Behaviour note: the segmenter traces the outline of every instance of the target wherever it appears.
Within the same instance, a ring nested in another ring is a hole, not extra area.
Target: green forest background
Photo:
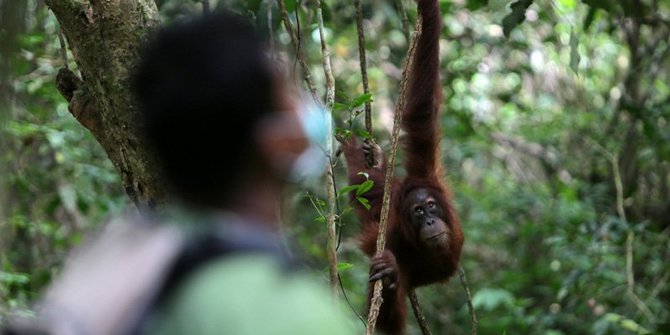
[[[521,11],[514,15],[507,0],[440,0],[444,23],[441,44],[441,70],[444,101],[442,154],[466,236],[462,264],[468,276],[480,334],[670,334],[670,1],[666,0],[521,0],[511,6]],[[58,271],[68,251],[91,230],[132,207],[110,162],[91,134],[72,117],[55,84],[55,74],[64,64],[56,19],[41,0],[0,0],[0,182],[0,321],[10,315],[31,313],[30,305]],[[362,1],[376,139],[388,150],[393,108],[408,43],[394,1]],[[334,119],[361,127],[360,102],[363,91],[358,60],[355,7],[347,1],[325,1],[324,18],[337,89]],[[316,181],[307,188],[292,187],[285,195],[284,230],[327,285],[326,227],[320,214],[326,194],[324,181]],[[368,262],[356,245],[357,220],[349,211],[346,196],[341,196],[339,268],[351,318],[365,310]],[[418,295],[434,334],[469,334],[471,326],[464,290],[456,277],[448,284],[418,289]],[[232,10],[252,19],[261,32],[271,32],[278,50],[292,50],[275,5],[269,22],[267,1],[211,0],[210,6]],[[300,16],[303,48],[320,92],[326,90],[313,2],[287,2]],[[203,11],[200,1],[157,0],[163,24]],[[335,169],[338,187],[345,187],[345,168],[340,162]],[[417,18],[413,1],[403,1],[412,22]],[[409,334],[420,334],[413,316],[409,318]]]

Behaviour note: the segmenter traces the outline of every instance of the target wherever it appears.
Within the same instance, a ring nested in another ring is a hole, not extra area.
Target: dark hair
[[[257,155],[257,150],[252,141],[252,133],[260,118],[271,111],[274,104],[273,74],[265,54],[264,43],[249,23],[237,16],[226,13],[217,13],[162,29],[144,51],[134,79],[134,89],[140,112],[140,128],[162,164],[164,176],[180,198],[197,205],[219,206],[234,189],[241,173]]]

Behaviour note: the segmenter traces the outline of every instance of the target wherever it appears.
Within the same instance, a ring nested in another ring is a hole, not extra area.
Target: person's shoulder
[[[345,334],[353,333],[351,321],[344,317],[343,312],[334,307],[329,294],[316,280],[303,272],[285,267],[274,257],[260,253],[237,254],[210,262],[197,270],[174,292],[161,310],[161,320],[169,327],[158,327],[171,330],[163,333],[216,334],[224,332],[238,334]]]

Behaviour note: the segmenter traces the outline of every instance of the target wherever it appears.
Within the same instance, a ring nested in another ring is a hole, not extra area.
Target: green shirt
[[[328,292],[303,273],[288,271],[282,268],[275,259],[267,255],[253,254],[244,254],[224,257],[199,269],[169,297],[164,306],[159,307],[156,317],[151,324],[149,334],[192,334],[196,335],[225,334],[245,335],[286,334],[354,334],[354,328],[352,322],[346,318],[342,312],[334,307]]]

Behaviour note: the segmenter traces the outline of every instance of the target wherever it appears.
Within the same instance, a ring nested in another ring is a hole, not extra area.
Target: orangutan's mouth
[[[440,233],[435,235],[428,238],[426,239],[429,240],[433,240],[437,239],[442,236],[446,234],[446,232],[442,232]]]

